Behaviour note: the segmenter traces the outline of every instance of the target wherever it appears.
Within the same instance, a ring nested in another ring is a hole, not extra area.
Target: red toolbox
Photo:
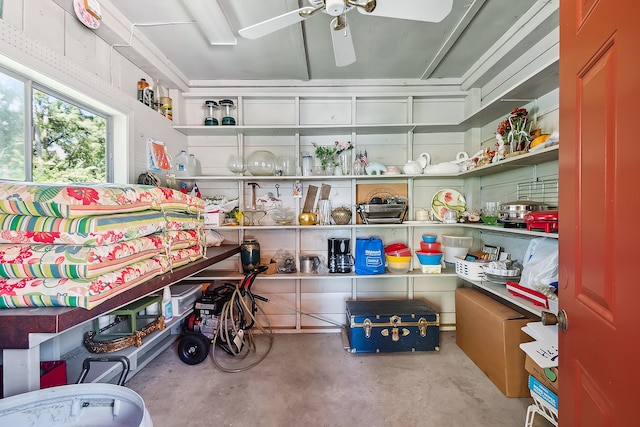
[[[524,220],[529,231],[536,230],[541,230],[549,233],[554,232],[558,232],[558,210],[542,210],[540,211],[533,211],[528,213],[524,216]]]

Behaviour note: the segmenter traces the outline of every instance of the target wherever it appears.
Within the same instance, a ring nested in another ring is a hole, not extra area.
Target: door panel
[[[628,0],[561,0],[560,73],[560,201],[561,219],[559,296],[561,308],[567,312],[568,329],[560,334],[559,418],[561,426],[625,426],[637,424],[638,412],[636,398],[640,374],[637,352],[640,348],[640,317],[637,303],[640,299],[640,265],[636,255],[640,240],[640,230],[635,219],[640,211],[640,164],[636,158],[640,148],[637,127],[640,68],[640,27],[635,18],[636,2]]]

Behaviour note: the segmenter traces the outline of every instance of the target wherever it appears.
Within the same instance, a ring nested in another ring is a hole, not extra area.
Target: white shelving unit
[[[546,233],[469,224],[420,223],[412,220],[416,208],[430,208],[432,195],[444,187],[464,191],[467,182],[481,182],[484,177],[521,170],[531,171],[538,165],[558,160],[558,147],[549,147],[472,170],[453,174],[356,176],[273,176],[233,175],[226,167],[226,159],[231,155],[247,157],[256,150],[269,150],[277,157],[285,155],[295,157],[299,171],[301,153],[313,151],[312,143],[325,146],[337,141],[351,140],[355,151],[368,150],[369,159],[389,165],[403,165],[425,151],[431,154],[432,164],[450,160],[466,147],[479,147],[479,130],[506,116],[512,109],[554,91],[558,84],[558,60],[528,69],[519,82],[488,98],[473,98],[478,94],[464,91],[421,88],[414,94],[400,88],[398,92],[360,93],[357,88],[347,95],[327,91],[283,90],[280,94],[264,88],[251,95],[246,88],[220,88],[184,94],[184,122],[173,127],[188,137],[189,150],[202,161],[203,175],[184,178],[195,180],[204,196],[222,194],[239,198],[241,210],[249,203],[249,182],[257,182],[262,193],[279,191],[284,193],[283,204],[299,214],[302,204],[286,193],[299,180],[303,186],[327,184],[332,186],[332,206],[352,206],[352,222],[345,226],[326,226],[272,225],[267,218],[258,226],[214,227],[226,237],[240,243],[246,235],[256,237],[261,244],[262,253],[270,257],[279,248],[288,249],[297,261],[302,254],[326,254],[326,239],[331,237],[350,238],[352,252],[357,238],[373,234],[382,237],[385,244],[401,241],[416,249],[422,233],[473,235],[489,234],[521,239],[541,237]],[[333,320],[343,322],[345,299],[405,297],[433,300],[443,314],[440,321],[451,326],[456,322],[452,291],[465,284],[451,268],[440,274],[422,274],[416,257],[411,272],[403,275],[391,274],[368,276],[333,274],[322,275],[282,274],[258,276],[255,286],[268,297],[289,301],[297,310],[325,314]],[[406,184],[409,208],[407,221],[401,224],[356,224],[357,187],[363,184]],[[236,126],[204,126],[202,105],[206,99],[232,99],[236,106]],[[217,266],[194,276],[195,280],[238,280],[241,276],[240,261]],[[313,321],[307,323],[276,310],[271,313],[275,327],[318,330],[326,326]],[[509,295],[493,292],[501,298],[508,299]]]

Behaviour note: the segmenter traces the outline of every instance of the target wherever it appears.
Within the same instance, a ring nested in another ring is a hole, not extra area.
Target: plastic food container
[[[410,257],[412,253],[410,248],[406,248],[393,251],[385,252],[385,254],[391,257]]]
[[[410,256],[392,256],[385,254],[386,259],[387,263],[387,269],[390,273],[401,274],[406,273],[410,270],[412,257]]]
[[[440,242],[431,242],[429,243],[422,241],[420,243],[420,250],[424,252],[441,252],[441,246]]]
[[[422,236],[422,241],[428,243],[432,243],[436,241],[437,237],[437,236],[434,235],[424,234]]]
[[[385,253],[388,253],[396,251],[403,249],[407,249],[407,245],[403,243],[395,243],[385,246],[384,251],[385,249]]]
[[[448,263],[456,263],[457,259],[460,258],[464,259],[473,243],[473,237],[463,236],[442,235],[442,242],[444,257],[444,261]]]
[[[423,265],[435,265],[440,264],[443,256],[443,252],[428,252],[416,251],[416,254],[422,266]]]
[[[202,294],[202,286],[199,284],[195,285],[185,284],[177,284],[170,287],[171,292],[172,308],[175,315],[182,315],[188,310],[193,308],[195,302]]]

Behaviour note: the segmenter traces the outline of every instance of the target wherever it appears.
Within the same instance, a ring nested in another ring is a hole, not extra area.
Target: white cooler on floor
[[[110,384],[101,384],[84,383],[61,386],[38,390],[0,399],[0,426],[77,427],[82,426],[91,427],[152,427],[153,423],[140,395],[132,390],[122,386]]]

